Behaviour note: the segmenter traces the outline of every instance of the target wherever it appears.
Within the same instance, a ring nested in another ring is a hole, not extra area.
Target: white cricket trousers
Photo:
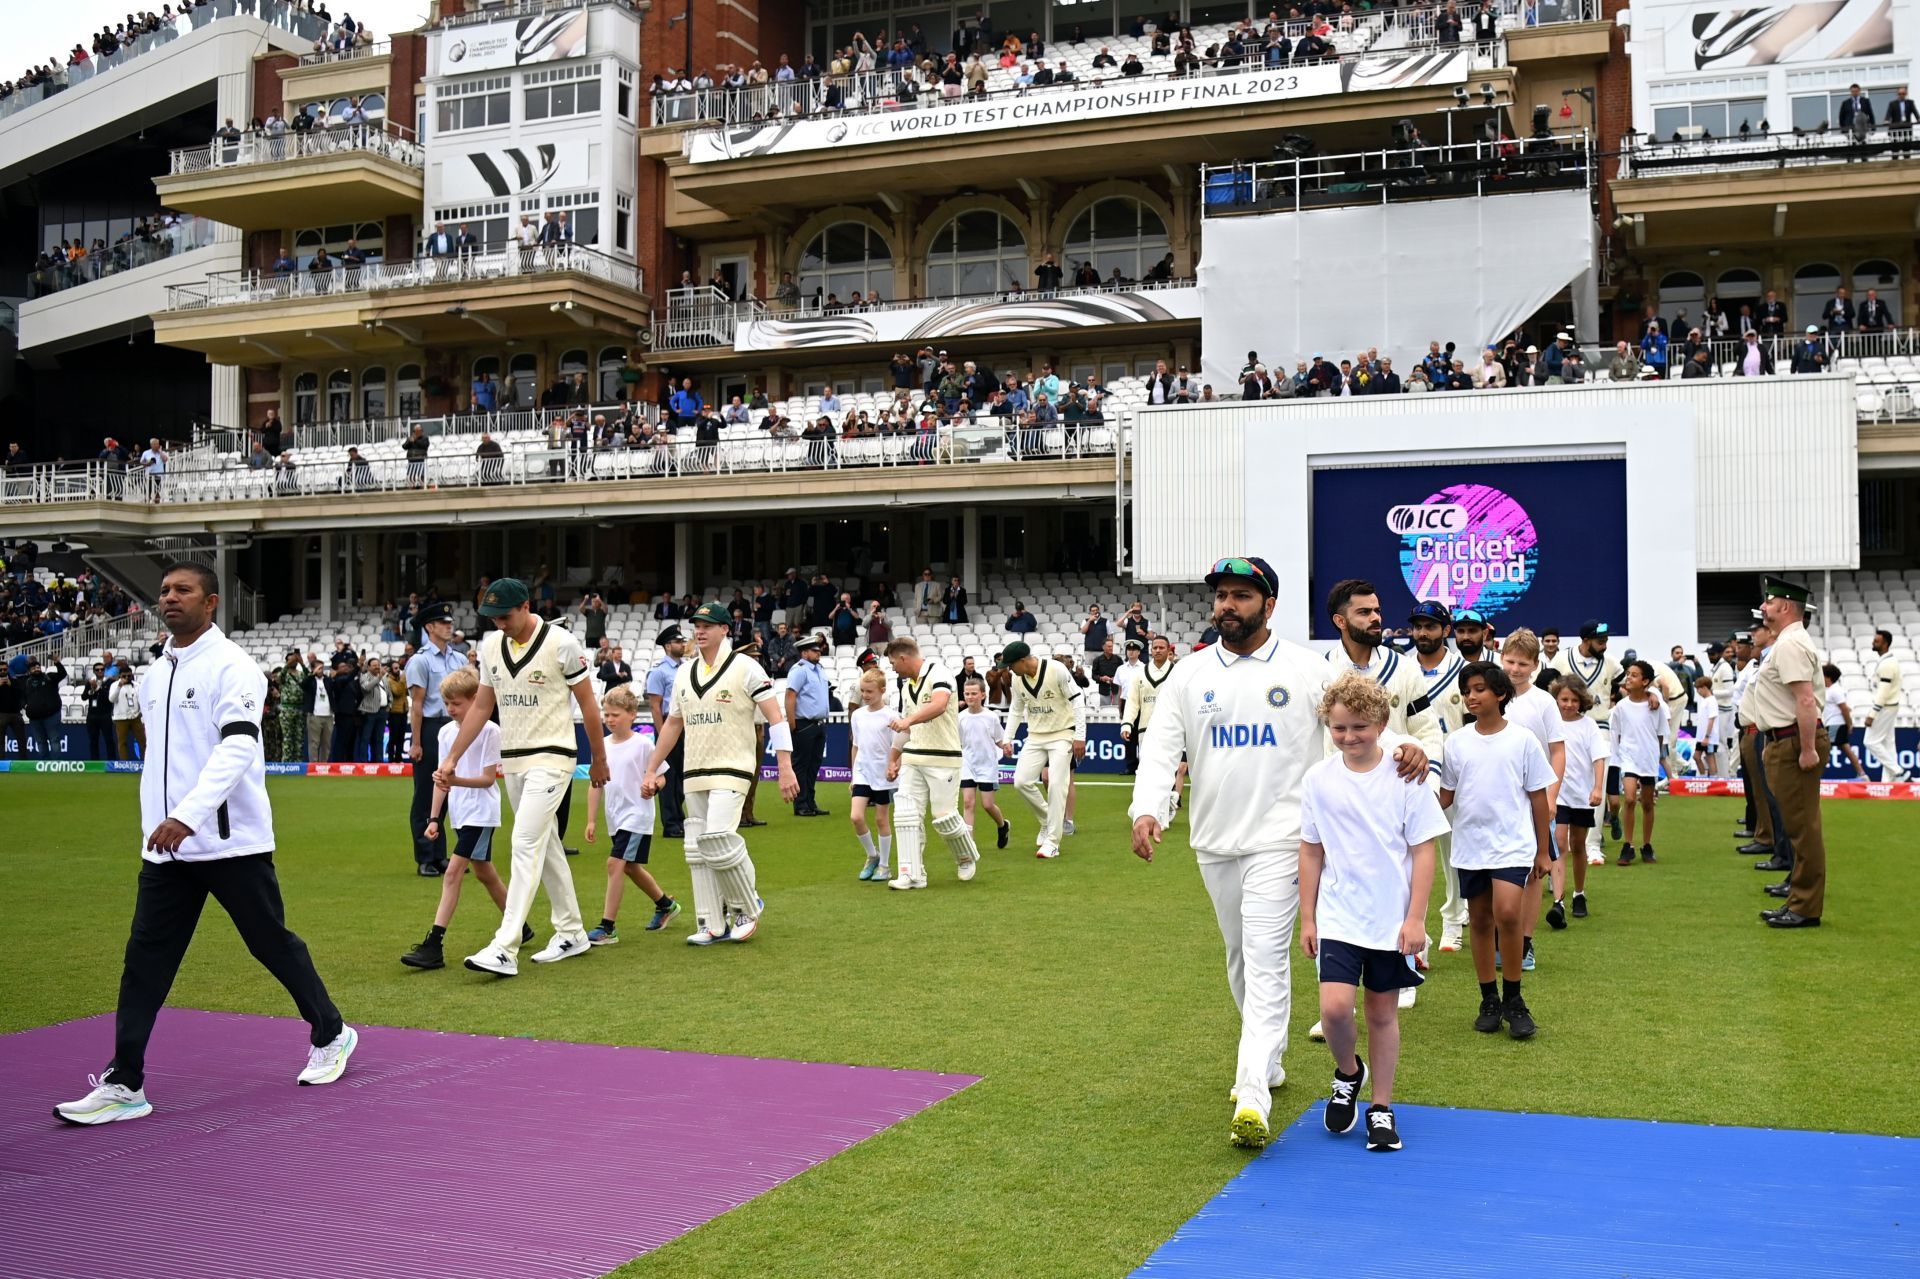
[[[926,829],[931,820],[956,813],[959,801],[960,761],[946,767],[933,767],[904,760],[900,769],[894,803],[895,847],[900,877],[924,882],[926,875],[924,852],[927,840]]]
[[[1268,1094],[1272,1070],[1287,1048],[1291,1000],[1290,977],[1291,947],[1299,908],[1298,847],[1233,856],[1197,852],[1200,873],[1211,898],[1225,946],[1228,983],[1242,1020],[1234,1086],[1241,1101]]]
[[[541,767],[505,775],[507,795],[514,814],[511,844],[512,863],[502,921],[491,946],[517,957],[522,930],[530,912],[536,887],[544,883],[549,900],[554,938],[586,941],[575,890],[556,822],[557,810],[573,781],[573,768],[560,768]]]
[[[1908,780],[1908,775],[1899,765],[1896,737],[1898,707],[1874,707],[1874,724],[1864,729],[1863,744],[1881,764],[1881,781],[1886,782],[1900,782]]]
[[[1731,778],[1737,776],[1739,768],[1739,739],[1733,708],[1730,703],[1718,706],[1717,728],[1719,752],[1718,763],[1720,777]]]
[[[1063,840],[1066,806],[1071,786],[1072,742],[1068,740],[1035,743],[1029,738],[1022,748],[1014,779],[1015,788],[1042,822],[1037,842],[1059,848]],[[1044,790],[1040,780],[1044,769],[1051,779],[1050,786]]]

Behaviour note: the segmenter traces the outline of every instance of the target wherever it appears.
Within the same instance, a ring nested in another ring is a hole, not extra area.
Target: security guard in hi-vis
[[[1768,894],[1785,899],[1785,907],[1761,912],[1761,920],[1776,929],[1818,927],[1823,916],[1826,860],[1820,809],[1820,782],[1832,743],[1822,721],[1824,694],[1821,655],[1806,631],[1805,620],[1813,608],[1807,586],[1771,576],[1764,580],[1762,610],[1776,638],[1747,693],[1753,722],[1761,744],[1760,780],[1773,821],[1775,854],[1790,862],[1787,881],[1767,887]]]

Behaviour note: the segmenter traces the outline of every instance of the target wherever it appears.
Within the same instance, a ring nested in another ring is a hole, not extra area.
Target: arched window
[[[297,232],[294,239],[294,253],[295,259],[301,269],[305,270],[320,247],[326,244],[326,233],[320,229],[304,229]]]
[[[362,109],[369,120],[378,120],[384,118],[386,111],[386,100],[383,94],[376,92],[371,92],[364,95],[361,100]]]
[[[403,417],[416,417],[422,412],[422,373],[419,364],[406,364],[399,368],[396,375],[394,390],[397,415]]]
[[[600,351],[597,364],[598,379],[598,397],[601,402],[612,403],[624,399],[624,384],[620,374],[626,363],[626,352],[621,348],[607,347]]]
[[[865,297],[878,288],[890,286],[892,275],[891,252],[886,240],[876,231],[859,222],[842,222],[827,227],[814,237],[801,256],[798,283],[804,297],[824,300],[829,294],[844,304],[857,289]]]
[[[361,418],[369,420],[386,419],[388,412],[389,396],[387,382],[387,370],[383,367],[375,366],[363,370],[361,377]]]
[[[1736,268],[1721,273],[1716,282],[1717,295],[1722,303],[1735,305],[1745,302],[1755,302],[1762,297],[1764,291],[1762,279],[1758,272],[1748,268]]]
[[[319,382],[317,374],[309,372],[297,376],[294,384],[293,401],[294,422],[309,424],[316,420]]]
[[[509,362],[509,376],[513,384],[512,405],[519,408],[531,408],[535,403],[537,388],[537,358],[532,352],[520,352],[513,355]]]
[[[1067,271],[1072,272],[1080,262],[1092,261],[1103,282],[1110,281],[1117,267],[1124,281],[1137,281],[1164,258],[1170,247],[1166,227],[1159,215],[1143,202],[1133,197],[1110,197],[1096,201],[1074,221],[1066,238]]]
[[[351,372],[345,369],[338,369],[329,373],[327,380],[327,420],[332,421],[345,421],[352,417],[352,397],[353,380]]]
[[[1699,324],[1704,311],[1706,293],[1704,280],[1699,274],[1688,271],[1668,272],[1659,282],[1659,310],[1669,325],[1669,337],[1675,340],[1685,339],[1688,328]]]
[[[294,238],[294,255],[302,270],[308,266],[320,247],[325,246],[330,256],[337,259],[351,244],[369,260],[378,260],[384,252],[384,225],[378,222],[304,228],[297,231]]]
[[[1822,310],[1826,301],[1844,281],[1837,268],[1828,263],[1810,263],[1796,270],[1793,282],[1792,316],[1796,333],[1802,331],[1809,325],[1822,325]]]
[[[568,389],[569,396],[576,375],[587,375],[589,370],[587,350],[581,349],[573,349],[565,352],[560,358],[557,369],[559,379]],[[593,386],[593,380],[589,375],[586,379],[589,397],[591,397]]]
[[[1028,273],[1025,241],[1016,224],[993,210],[975,210],[959,213],[932,238],[926,264],[926,290],[929,297],[952,297],[997,292],[1016,284],[1026,285]]]
[[[1894,327],[1901,327],[1904,313],[1901,304],[1901,282],[1899,268],[1892,262],[1884,260],[1869,260],[1858,265],[1854,270],[1852,294],[1856,307],[1866,299],[1869,290],[1873,290],[1878,300],[1886,305]]]

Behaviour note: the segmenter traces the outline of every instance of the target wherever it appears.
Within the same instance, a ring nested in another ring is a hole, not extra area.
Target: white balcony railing
[[[376,260],[353,266],[336,263],[329,269],[288,272],[254,271],[212,273],[202,283],[168,286],[167,310],[171,312],[490,281],[530,276],[576,273],[644,293],[643,272],[637,265],[578,245],[518,247],[389,262]]]
[[[353,43],[342,46],[330,44],[326,47],[301,55],[299,62],[303,67],[373,57],[385,56],[391,53],[391,41],[382,40],[363,43]]]
[[[330,28],[327,20],[298,8],[288,0],[216,0],[185,11],[173,23],[161,23],[156,30],[137,36],[111,54],[90,56],[85,62],[56,69],[40,81],[17,89],[0,101],[0,120],[28,109],[49,98],[139,58],[187,34],[218,21],[237,16],[250,17],[309,40],[320,40]]]
[[[1620,179],[1626,179],[1734,172],[1778,170],[1841,164],[1911,162],[1919,158],[1911,126],[1903,129],[1882,127],[1845,132],[1836,129],[1800,130],[1782,133],[1748,131],[1719,139],[1711,136],[1662,140],[1630,134],[1620,157]]]
[[[172,151],[169,172],[173,175],[195,174],[218,170],[353,154],[373,154],[417,170],[424,168],[424,149],[412,140],[408,129],[389,121],[364,124],[316,125],[310,133],[287,130],[277,132],[247,131],[232,139],[214,138],[207,144]]]
[[[506,0],[502,3],[486,3],[479,4],[461,14],[449,15],[441,20],[441,27],[448,28],[498,21],[505,18],[537,16],[592,6],[598,4],[616,4],[631,11],[641,12],[634,0]]]
[[[28,296],[36,298],[91,283],[169,259],[175,255],[214,244],[226,226],[201,217],[169,215],[171,222],[161,222],[158,215],[143,235],[130,233],[109,246],[99,239],[81,257],[34,268],[28,274]]]
[[[1488,195],[1545,189],[1592,186],[1593,168],[1590,136],[1583,131],[1535,138],[1410,147],[1327,156],[1307,155],[1284,159],[1202,167],[1200,178],[1203,216],[1425,199]]]

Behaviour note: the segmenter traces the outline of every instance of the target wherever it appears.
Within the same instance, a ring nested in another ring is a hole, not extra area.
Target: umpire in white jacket
[[[1314,650],[1274,637],[1269,629],[1279,579],[1267,562],[1251,556],[1218,560],[1205,580],[1213,592],[1218,644],[1177,664],[1157,700],[1152,732],[1145,736],[1131,806],[1133,852],[1149,862],[1162,836],[1165,799],[1183,752],[1191,763],[1190,837],[1225,943],[1229,987],[1242,1016],[1230,1135],[1235,1144],[1259,1148],[1270,1139],[1271,1088],[1283,1082],[1290,1007],[1290,951],[1299,902],[1300,807],[1304,774],[1326,755],[1324,729],[1317,712],[1322,691],[1340,671]],[[1429,760],[1417,741],[1389,732],[1381,738],[1404,780],[1424,785]]]
[[[323,1085],[340,1077],[358,1040],[328,996],[304,942],[287,928],[273,860],[274,828],[266,789],[260,725],[267,684],[256,663],[213,624],[220,586],[212,569],[187,562],[166,570],[155,608],[171,636],[140,686],[148,742],[140,788],[143,860],[117,1004],[114,1060],[87,1097],[55,1107],[56,1116],[69,1123],[89,1125],[143,1117],[152,1111],[144,1093],[145,1051],[159,1010],[165,1001],[210,894],[229,915],[252,955],[285,986],[311,1030],[311,1048],[297,1082]]]

